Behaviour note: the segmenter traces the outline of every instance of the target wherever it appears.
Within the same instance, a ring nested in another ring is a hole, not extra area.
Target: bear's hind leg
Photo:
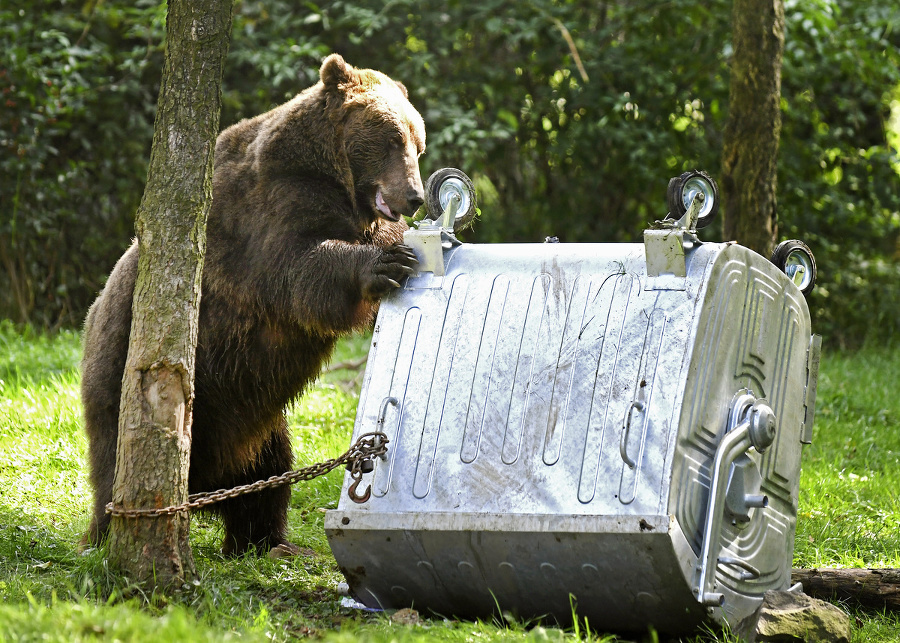
[[[106,506],[112,499],[112,490],[114,479],[116,459],[116,441],[101,442],[96,440],[90,445],[91,469],[90,477],[94,492],[94,511],[89,528],[81,540],[80,547],[95,546],[100,545],[108,533],[111,517],[106,511]]]
[[[286,540],[287,512],[290,500],[291,489],[289,485],[278,487],[244,495],[221,503],[217,509],[223,520],[225,532],[222,550],[228,556],[239,555],[253,549],[262,554],[280,545],[291,551],[297,549]],[[264,445],[253,467],[248,470],[244,480],[235,483],[244,485],[292,470],[293,458],[286,419],[282,416],[277,421],[277,425]]]

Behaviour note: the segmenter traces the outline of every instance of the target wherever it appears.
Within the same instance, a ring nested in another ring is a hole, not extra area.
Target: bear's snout
[[[407,198],[408,202],[408,212],[410,217],[424,204],[424,191],[421,189],[411,189],[408,194]]]

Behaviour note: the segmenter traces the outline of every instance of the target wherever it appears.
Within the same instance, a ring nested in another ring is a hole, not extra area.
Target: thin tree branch
[[[580,57],[578,50],[570,33],[564,24],[558,19],[556,17],[550,16],[551,20],[560,31],[568,46],[573,57],[582,79],[586,84],[589,79]]]

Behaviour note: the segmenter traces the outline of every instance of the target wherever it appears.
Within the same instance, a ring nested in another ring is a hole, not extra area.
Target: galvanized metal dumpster
[[[708,617],[738,625],[756,610],[765,591],[788,587],[796,520],[801,447],[811,436],[820,342],[811,334],[808,307],[799,289],[769,261],[738,244],[701,243],[688,231],[650,231],[639,244],[443,244],[441,268],[418,274],[380,305],[353,435],[382,429],[390,439],[387,456],[362,478],[373,494],[360,505],[343,496],[337,509],[326,514],[325,526],[330,545],[356,599],[373,608],[414,607],[450,617],[482,617],[507,610],[521,617],[549,616],[564,623],[585,615],[594,630],[686,632]]]

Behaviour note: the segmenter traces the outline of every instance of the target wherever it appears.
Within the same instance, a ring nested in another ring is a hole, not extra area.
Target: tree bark
[[[802,583],[804,592],[808,595],[827,600],[835,598],[853,601],[861,605],[878,609],[900,609],[900,569],[793,569],[791,577],[791,583]]]
[[[733,4],[733,55],[731,63],[729,118],[724,134],[723,147],[722,191],[725,211],[724,234],[726,239],[733,239],[767,257],[771,255],[777,238],[776,192],[777,186],[777,157],[781,126],[781,73],[784,44],[784,0],[735,0]]]
[[[116,470],[112,502],[122,508],[157,508],[183,502],[188,494],[187,478],[190,452],[194,370],[207,216],[212,198],[213,155],[219,124],[221,79],[230,38],[232,0],[168,0],[167,51],[159,97],[147,184],[137,215],[136,229],[139,246],[139,272],[134,292],[132,329],[122,388]],[[111,562],[134,580],[164,588],[183,583],[196,573],[188,540],[189,515],[184,512],[172,516],[135,518],[113,517],[108,548]]]

